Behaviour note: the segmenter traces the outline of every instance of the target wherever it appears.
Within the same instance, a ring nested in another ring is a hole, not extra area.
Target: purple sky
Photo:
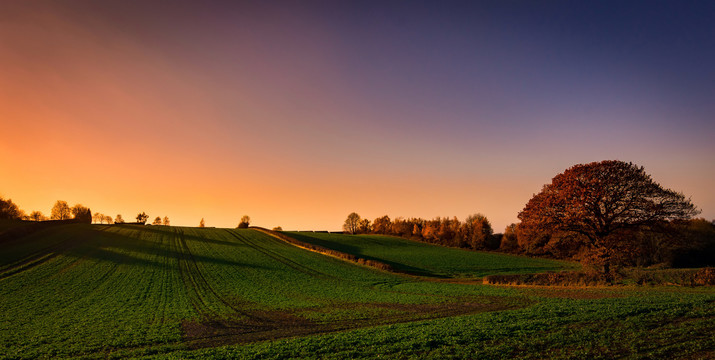
[[[0,168],[17,176],[0,180],[2,195],[13,198],[23,209],[48,211],[55,199],[84,203],[105,213],[168,215],[176,225],[196,225],[202,216],[210,226],[234,226],[243,213],[251,215],[256,225],[294,229],[338,229],[351,210],[371,219],[382,215],[416,217],[486,215],[500,233],[542,185],[571,165],[615,158],[644,166],[657,182],[691,197],[706,219],[715,219],[715,118],[715,2],[701,1],[499,1],[213,2],[141,1],[25,1],[0,4],[0,116],[4,117]],[[61,182],[46,180],[57,172],[56,165],[72,170]],[[131,163],[106,165],[107,159],[131,158]],[[84,164],[65,159],[87,156]]]

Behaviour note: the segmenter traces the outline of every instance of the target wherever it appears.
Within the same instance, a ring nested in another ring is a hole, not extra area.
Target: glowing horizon
[[[297,230],[339,230],[350,211],[372,220],[382,215],[426,218],[485,214],[496,232],[502,232],[533,195],[554,176],[575,164],[614,158],[642,165],[657,183],[690,197],[705,219],[715,219],[715,146],[714,95],[715,31],[707,14],[712,14],[712,4],[684,5],[556,2],[551,4],[455,3],[445,6],[433,3],[203,3],[50,2],[3,2],[0,12],[0,112],[3,140],[0,144],[0,196],[11,199],[28,213],[40,209],[46,216],[56,200],[85,204],[93,211],[130,221],[140,212],[170,218],[172,225],[196,226],[203,217],[207,226],[236,227],[242,214],[251,216],[252,225]]]

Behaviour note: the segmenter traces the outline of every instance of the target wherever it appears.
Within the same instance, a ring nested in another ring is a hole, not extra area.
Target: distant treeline
[[[22,210],[10,199],[4,199],[0,196],[0,219],[30,220],[35,221],[60,220],[73,220],[80,223],[92,223],[92,213],[89,208],[79,204],[70,207],[66,201],[58,200],[53,207],[49,218],[39,211],[33,211],[28,215]]]
[[[594,251],[576,236],[560,236],[556,234],[550,234],[537,237],[522,231],[520,224],[512,224],[506,227],[503,233],[494,233],[490,223],[484,215],[480,214],[471,215],[463,222],[457,218],[439,217],[429,220],[418,218],[397,218],[393,220],[387,215],[371,220],[361,218],[357,213],[351,213],[344,226],[345,233],[362,234],[380,234],[397,236],[423,242],[445,246],[475,250],[484,250],[560,259],[582,261]],[[665,222],[659,224],[659,231],[641,230],[632,230],[620,236],[629,237],[628,246],[617,252],[619,263],[630,266],[647,266],[658,264],[679,267],[715,266],[715,224],[704,219],[692,220]]]
[[[471,215],[463,222],[456,218],[440,217],[430,220],[415,218],[406,219],[399,217],[392,220],[387,215],[377,218],[371,222],[367,219],[362,219],[357,213],[353,213],[348,216],[344,229],[347,233],[365,233],[391,235],[409,238],[416,240],[439,245],[477,250],[496,250],[500,248],[501,240],[501,234],[495,235],[488,219],[482,214]]]

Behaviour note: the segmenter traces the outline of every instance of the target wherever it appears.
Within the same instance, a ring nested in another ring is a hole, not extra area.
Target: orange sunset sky
[[[714,33],[711,18],[696,9],[668,18],[635,9],[582,11],[585,5],[568,2],[552,8],[515,2],[454,3],[451,8],[395,2],[269,2],[221,2],[4,1],[0,7],[0,196],[11,199],[27,212],[39,210],[48,215],[56,199],[88,206],[94,211],[131,220],[139,213],[170,218],[172,225],[197,226],[202,217],[208,226],[235,227],[244,213],[252,217],[252,225],[297,230],[338,230],[352,210],[371,220],[381,215],[412,217],[486,215],[497,233],[513,221],[530,197],[558,173],[575,164],[614,158],[642,165],[656,181],[691,198],[707,220],[715,219],[715,136]]]

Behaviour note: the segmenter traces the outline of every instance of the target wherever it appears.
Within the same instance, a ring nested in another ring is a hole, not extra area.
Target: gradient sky
[[[544,183],[573,164],[612,159],[630,161],[643,166],[659,184],[688,195],[708,220],[715,217],[715,1],[433,1],[287,1],[224,2],[134,1],[28,1],[0,1],[0,195],[14,200],[25,211],[39,210],[46,214],[57,199],[89,206],[93,211],[132,220],[138,212],[170,218],[173,225],[197,226],[202,217],[208,226],[235,227],[243,214],[251,215],[253,225],[294,229],[337,230],[352,210],[371,220],[381,215],[430,218],[484,213],[500,233]]]

